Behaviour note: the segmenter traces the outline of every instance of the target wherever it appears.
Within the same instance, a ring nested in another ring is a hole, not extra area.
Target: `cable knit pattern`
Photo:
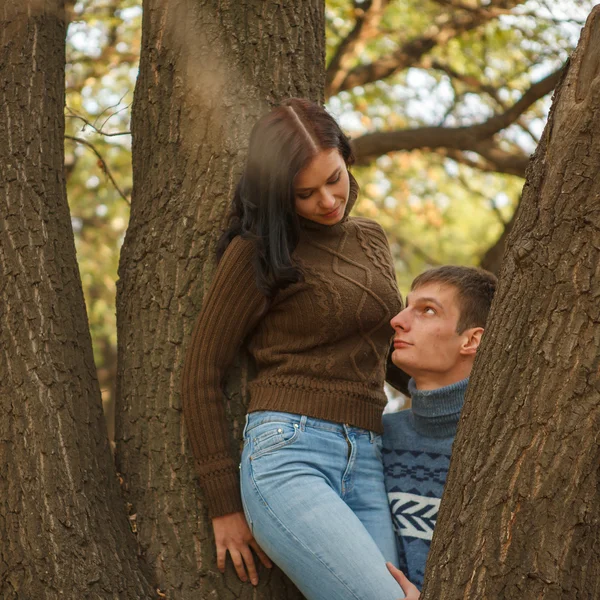
[[[393,333],[389,321],[401,308],[389,248],[382,229],[372,221],[347,218],[333,226],[325,226],[303,219],[300,240],[293,256],[303,270],[304,280],[281,291],[269,305],[256,287],[252,263],[253,248],[250,242],[235,237],[222,258],[192,336],[184,367],[182,383],[183,405],[190,439],[211,517],[241,510],[237,463],[228,453],[229,439],[221,383],[241,344],[245,341],[257,364],[258,375],[250,384],[249,411],[270,410],[301,414],[381,432],[381,412],[386,402],[383,386],[387,354]]]
[[[383,270],[383,272],[393,289],[396,289],[397,285],[394,273],[394,267],[387,238],[379,225],[375,222],[365,218],[355,218],[354,220],[357,225],[357,237],[364,251],[374,264],[386,265],[389,267]]]

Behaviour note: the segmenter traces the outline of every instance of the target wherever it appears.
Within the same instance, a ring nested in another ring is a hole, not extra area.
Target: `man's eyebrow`
[[[444,308],[440,302],[436,299],[433,297],[420,297],[415,300],[415,302],[420,303],[430,303],[434,304],[443,310]],[[407,296],[406,299],[406,306],[410,305],[409,304],[409,296]]]
[[[332,174],[328,176],[327,181],[328,181],[332,178],[340,171],[341,171],[341,167],[337,167],[333,172]],[[296,193],[297,192],[308,191],[314,189],[312,188],[309,187],[305,188],[295,188]]]

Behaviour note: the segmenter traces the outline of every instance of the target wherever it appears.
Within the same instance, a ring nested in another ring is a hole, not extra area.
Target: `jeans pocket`
[[[298,437],[300,432],[298,423],[282,422],[266,422],[254,428],[249,434],[251,445],[251,454],[250,459],[254,460],[266,454],[288,446],[294,443]]]

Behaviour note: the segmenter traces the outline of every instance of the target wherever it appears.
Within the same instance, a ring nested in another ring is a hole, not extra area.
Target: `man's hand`
[[[401,587],[404,593],[407,600],[418,600],[420,596],[420,593],[417,587],[410,582],[401,571],[392,565],[392,563],[388,562],[386,564],[390,572],[395,579]]]
[[[217,567],[222,574],[225,570],[226,554],[228,550],[231,557],[238,576],[245,583],[249,579],[253,585],[258,585],[258,577],[251,549],[253,549],[265,567],[272,568],[272,563],[253,537],[243,513],[237,512],[212,519],[217,555]]]

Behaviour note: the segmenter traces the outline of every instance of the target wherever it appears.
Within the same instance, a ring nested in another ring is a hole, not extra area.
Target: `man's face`
[[[405,308],[390,321],[395,331],[392,362],[415,379],[418,388],[431,389],[459,381],[468,375],[466,368],[470,369],[475,351],[465,353],[465,346],[469,344],[470,329],[459,335],[456,331],[460,313],[456,287],[450,285],[431,282],[415,289],[408,294]]]

